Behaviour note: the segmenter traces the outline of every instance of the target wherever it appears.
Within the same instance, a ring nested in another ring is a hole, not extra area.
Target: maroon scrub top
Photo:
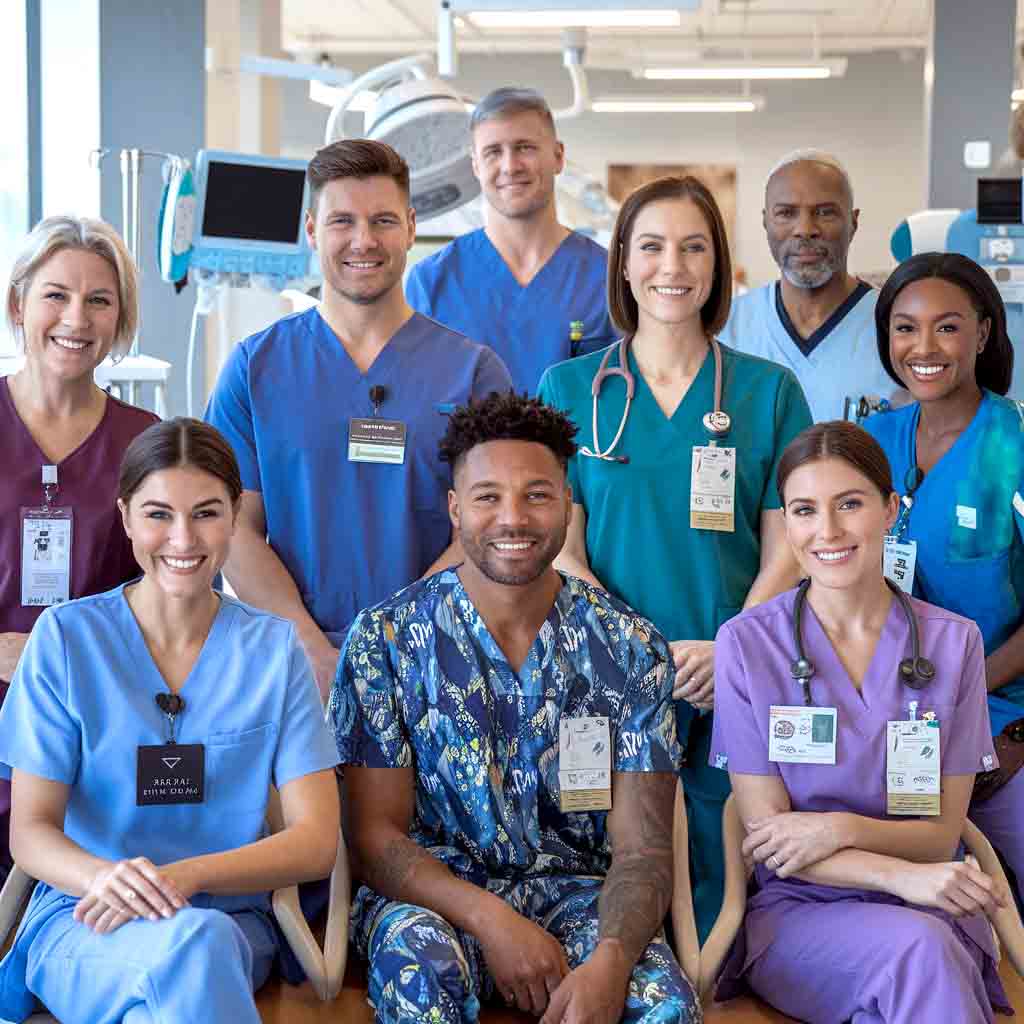
[[[109,396],[101,422],[81,444],[58,464],[58,488],[53,505],[73,509],[70,597],[75,598],[107,591],[140,574],[123,527],[116,503],[118,479],[122,458],[132,439],[160,419],[153,414]],[[49,462],[17,413],[6,378],[0,380],[0,582],[0,632],[30,632],[43,608],[21,606],[21,508],[42,506],[41,467]]]

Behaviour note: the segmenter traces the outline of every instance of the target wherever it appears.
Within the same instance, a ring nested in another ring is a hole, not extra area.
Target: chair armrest
[[[8,875],[0,892],[0,950],[6,951],[36,882],[15,864]]]
[[[700,950],[693,907],[689,866],[688,822],[682,783],[677,781],[675,794],[673,824],[673,887],[671,907],[671,914],[676,947],[676,957],[685,975],[696,989],[699,981],[700,963]]]
[[[328,913],[326,929],[324,953],[327,999],[335,999],[343,986],[349,945],[349,914],[351,901],[352,881],[344,834],[340,829],[336,862],[331,875]]]

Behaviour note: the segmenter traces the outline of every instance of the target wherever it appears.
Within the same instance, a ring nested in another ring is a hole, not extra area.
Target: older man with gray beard
[[[888,397],[895,389],[878,360],[874,316],[877,292],[847,271],[848,250],[860,219],[848,173],[834,156],[806,148],[786,155],[771,169],[766,182],[763,222],[772,256],[782,272],[779,280],[736,298],[719,340],[735,349],[765,358],[792,369],[801,383],[816,422],[844,417],[848,397],[856,403],[865,397]]]

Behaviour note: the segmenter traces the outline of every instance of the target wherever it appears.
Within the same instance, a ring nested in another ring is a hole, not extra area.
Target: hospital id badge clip
[[[940,724],[933,714],[920,719],[887,722],[887,814],[907,816],[936,816],[940,814]]]
[[[185,709],[185,700],[176,694],[160,692],[155,699],[168,724],[168,743],[159,745],[141,745],[137,747],[137,806],[144,806],[203,803],[205,798],[205,749],[203,744],[178,744],[175,740],[176,717]]]
[[[559,723],[559,765],[560,807],[563,812],[611,810],[611,748],[609,719],[605,715],[574,718],[562,718]]]
[[[374,416],[366,418],[354,418],[349,419],[348,460],[354,462],[380,463],[398,465],[404,464],[407,428],[405,422],[385,419]]]
[[[735,532],[735,517],[736,449],[732,447],[721,447],[713,445],[693,446],[690,494],[690,528],[726,532]]]
[[[70,595],[71,556],[73,516],[71,507],[57,507],[52,504],[57,490],[57,466],[45,465],[41,468],[44,503],[40,508],[22,507],[20,511],[22,544],[21,603],[23,607],[45,607],[66,602]]]
[[[836,765],[836,737],[837,709],[833,707],[785,706],[771,705],[769,709],[769,760],[776,763],[830,765]]]
[[[916,565],[916,541],[912,540],[903,542],[898,541],[894,536],[889,535],[885,538],[883,554],[883,575],[894,582],[907,594],[912,594]]]

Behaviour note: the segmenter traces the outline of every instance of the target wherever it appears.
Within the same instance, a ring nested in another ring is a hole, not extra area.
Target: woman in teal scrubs
[[[978,777],[969,815],[994,844],[1017,876],[1019,900],[1024,882],[1024,775],[1019,769],[1024,756],[1024,408],[1005,396],[1012,378],[1014,357],[1001,296],[987,273],[969,258],[955,253],[923,253],[909,259],[892,274],[881,291],[876,311],[879,356],[892,379],[909,389],[915,403],[868,419],[864,426],[879,441],[889,460],[903,505],[888,546],[903,558],[903,585],[921,598],[976,621],[984,642],[989,715],[1001,767]]]
[[[672,643],[680,740],[687,750],[683,774],[689,815],[695,912],[702,939],[719,911],[722,894],[721,808],[728,793],[728,778],[707,766],[714,701],[713,642],[718,628],[733,615],[795,585],[798,573],[787,543],[774,478],[776,462],[789,441],[813,421],[793,373],[773,363],[737,352],[713,340],[727,318],[731,297],[731,264],[723,221],[713,197],[698,179],[667,177],[640,187],[623,202],[609,247],[609,308],[623,339],[608,349],[551,367],[541,381],[539,397],[568,414],[578,426],[582,451],[569,462],[574,505],[569,537],[557,565],[565,572],[599,583],[649,618]],[[603,366],[598,397],[591,388]]]

